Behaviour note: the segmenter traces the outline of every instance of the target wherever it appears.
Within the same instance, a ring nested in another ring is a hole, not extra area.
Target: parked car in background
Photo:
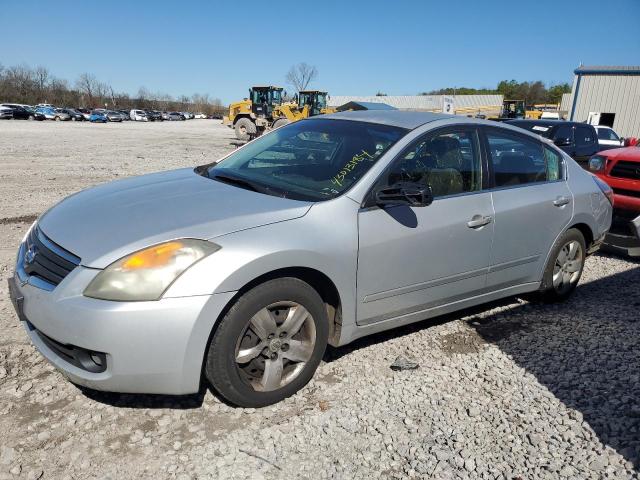
[[[134,109],[133,108],[130,112],[130,119],[134,121],[149,121],[149,118],[147,114],[144,110]]]
[[[199,119],[206,119],[207,117],[208,116],[203,113],[196,113],[194,116],[194,118]]]
[[[546,120],[545,119],[550,120],[548,119],[560,120],[560,116],[559,112],[545,111],[544,110],[541,114],[540,119]]]
[[[37,112],[31,107],[18,104],[1,104],[0,108],[6,108],[11,109],[12,113],[12,118],[18,120],[45,120],[45,116]]]
[[[189,112],[180,112],[185,118],[185,120],[193,119],[194,117],[193,113]]]
[[[150,117],[153,121],[163,121],[163,117],[160,111],[151,110],[147,110],[147,112]]]
[[[36,105],[35,104],[35,108],[50,108],[54,109],[57,108],[52,105],[53,104],[45,103],[41,103]]]
[[[589,160],[589,170],[610,185],[614,194],[614,215],[612,228],[606,239],[607,249],[635,257],[640,256],[640,146],[621,148],[609,149],[599,152]]]
[[[611,223],[610,188],[545,139],[508,125],[443,114],[376,110],[324,115],[288,124],[254,140],[216,163],[121,180],[76,193],[46,211],[28,231],[19,247],[9,291],[29,339],[42,354],[75,383],[100,390],[135,393],[193,394],[208,384],[228,402],[245,407],[263,407],[297,393],[312,377],[329,343],[337,348],[364,336],[513,295],[536,292],[551,302],[567,299],[578,286],[587,255],[597,249]],[[54,271],[48,269],[51,259],[59,259]]]
[[[109,122],[122,122],[123,120],[122,116],[119,112],[110,110],[107,110],[105,114]]]
[[[598,143],[601,149],[618,148],[624,146],[624,139],[619,136],[611,127],[605,126],[594,126],[597,133]]]
[[[56,121],[67,121],[71,120],[71,115],[61,108],[57,108],[55,109],[56,115],[54,119]]]
[[[54,108],[48,107],[36,107],[36,112],[42,115],[48,120],[54,120],[56,117],[56,111]]]
[[[1,106],[0,107],[0,119],[12,119],[13,117],[13,109],[9,107]]]
[[[85,120],[89,120],[92,112],[91,111],[90,109],[82,108],[77,108],[76,110],[82,114],[85,119]]]
[[[85,119],[84,115],[80,112],[72,108],[64,108],[59,110],[63,111],[61,112],[67,113],[72,121],[84,121]]]
[[[185,119],[184,115],[182,113],[178,112],[170,112],[168,115],[168,120],[173,121],[184,121]]]
[[[61,110],[50,107],[37,107],[35,111],[45,116],[46,120],[65,121],[70,120],[70,116],[66,113]]]
[[[554,144],[560,148],[585,168],[590,158],[601,149],[597,140],[598,138],[597,133],[592,125],[583,123],[555,120],[519,120],[509,120],[505,123],[524,129],[552,140]]]
[[[104,110],[93,110],[91,114],[89,120],[90,122],[97,123],[105,123],[109,121],[106,114]]]

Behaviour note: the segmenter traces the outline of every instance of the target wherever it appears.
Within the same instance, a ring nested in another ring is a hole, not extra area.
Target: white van
[[[142,110],[132,109],[130,112],[130,116],[131,120],[138,121],[149,121],[149,119],[146,113]]]

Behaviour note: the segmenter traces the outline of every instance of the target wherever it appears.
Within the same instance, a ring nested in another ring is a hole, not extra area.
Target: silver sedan
[[[309,382],[328,345],[340,346],[370,334],[505,297],[537,291],[547,301],[565,300],[577,286],[587,256],[598,248],[610,226],[612,190],[553,145],[531,133],[496,123],[441,114],[392,111],[366,111],[332,114],[296,122],[254,140],[214,164],[120,180],[77,193],[50,209],[33,225],[22,242],[9,290],[31,341],[47,359],[75,383],[106,391],[178,394],[198,392],[203,378],[225,400],[241,406],[266,406],[293,394]]]

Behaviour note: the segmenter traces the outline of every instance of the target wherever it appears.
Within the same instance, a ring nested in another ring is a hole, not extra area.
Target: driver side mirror
[[[553,141],[555,145],[560,147],[565,146],[570,146],[571,144],[572,143],[570,138],[557,138]]]
[[[408,182],[400,182],[390,186],[381,188],[375,192],[375,201],[377,205],[382,206],[404,205],[414,207],[424,207],[430,205],[433,201],[433,194],[430,186],[422,183]]]

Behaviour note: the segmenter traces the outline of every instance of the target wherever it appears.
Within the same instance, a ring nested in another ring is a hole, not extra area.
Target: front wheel
[[[566,231],[556,242],[553,247],[547,264],[544,271],[542,284],[540,290],[545,300],[553,302],[567,299],[574,291],[581,277],[583,271],[586,258],[586,243],[583,234],[578,230],[573,228]]]
[[[61,118],[58,116],[56,116],[55,119],[55,121],[61,121]]]
[[[278,118],[273,124],[273,129],[276,129],[286,125],[290,123],[290,122],[288,119],[284,118]]]
[[[241,296],[220,322],[211,340],[206,358],[205,375],[215,390],[228,401],[242,407],[262,407],[276,403],[299,391],[312,377],[325,351],[328,338],[328,323],[326,311],[319,295],[310,285],[296,278],[282,278],[269,281],[255,287]]]
[[[250,140],[251,136],[256,134],[257,131],[255,123],[248,118],[240,118],[235,124],[234,128],[237,139],[242,140]]]

